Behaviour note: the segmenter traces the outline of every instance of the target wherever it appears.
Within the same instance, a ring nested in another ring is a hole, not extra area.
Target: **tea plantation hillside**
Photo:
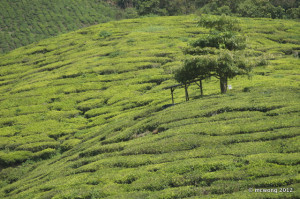
[[[171,103],[170,91],[162,88],[176,84],[173,78],[173,71],[180,67],[184,58],[182,50],[188,43],[202,34],[209,33],[208,29],[196,27],[198,16],[177,16],[175,17],[156,17],[116,21],[93,26],[62,35],[20,48],[0,57],[0,198],[20,199],[77,198],[227,198],[297,198],[300,194],[299,158],[300,146],[300,89],[300,62],[298,52],[300,48],[300,23],[290,20],[250,19],[241,17],[242,28],[247,37],[247,54],[255,57],[260,64],[254,69],[252,78],[238,76],[228,82],[233,88],[226,94],[220,95],[218,79],[204,81],[204,97],[200,96],[198,85],[189,86],[190,101],[185,102],[184,89],[178,87],[174,93],[176,106],[164,106]],[[271,192],[258,193],[256,189],[274,190]]]
[[[32,0],[1,0],[0,5],[0,53],[7,52],[21,46],[24,46],[43,39],[63,33],[68,32],[92,25],[113,20],[114,20],[122,14],[118,9],[98,0]]]

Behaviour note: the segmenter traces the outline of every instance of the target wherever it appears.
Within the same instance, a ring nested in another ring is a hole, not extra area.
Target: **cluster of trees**
[[[227,16],[222,16],[220,17],[207,15],[209,16],[202,16],[199,22],[200,25],[211,29],[210,34],[203,36],[191,43],[189,47],[184,50],[184,51],[187,56],[182,68],[178,69],[175,74],[175,79],[179,82],[185,85],[186,91],[187,94],[187,87],[190,83],[199,81],[200,83],[201,95],[203,95],[202,84],[202,80],[214,77],[220,80],[220,85],[221,93],[226,93],[228,79],[232,78],[238,75],[248,75],[255,64],[245,57],[243,50],[246,48],[245,37],[240,32],[241,30],[238,21]]]
[[[174,0],[170,1],[166,0],[108,0],[116,5],[131,12],[135,11],[139,15],[155,14],[160,15],[174,15],[192,13],[198,11],[202,13],[211,14],[223,14],[247,17],[289,18],[300,18],[300,0],[232,0]]]

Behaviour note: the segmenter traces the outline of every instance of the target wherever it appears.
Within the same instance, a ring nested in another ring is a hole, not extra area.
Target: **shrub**
[[[280,6],[276,7],[272,5],[269,1],[251,0],[247,0],[241,3],[240,3],[237,10],[239,14],[240,15],[244,17],[259,17],[278,18],[283,18],[284,14],[284,9],[281,7]]]
[[[128,45],[132,45],[131,46],[135,44],[133,43],[137,41],[135,40],[137,39],[131,38],[126,41]]]
[[[56,154],[56,150],[51,148],[46,148],[48,149],[45,149],[36,153],[35,152],[32,156],[32,158],[37,160],[40,159],[48,159],[52,157],[52,156]]]
[[[61,150],[64,151],[70,150],[71,149],[81,142],[81,140],[79,139],[72,139],[68,140],[64,141],[64,142],[61,146]]]
[[[138,179],[132,183],[132,185],[133,189],[138,190],[146,190],[153,191],[162,190],[168,187],[171,182],[172,177],[173,175],[169,173],[155,173],[150,176],[146,177],[147,176]]]
[[[111,32],[104,30],[100,32],[99,35],[100,37],[105,38],[109,37],[113,34]]]
[[[299,19],[300,17],[300,6],[297,8],[292,8],[287,10],[287,14],[289,18],[295,19]]]
[[[56,148],[60,145],[59,144],[58,142],[43,142],[39,141],[41,142],[33,143],[25,144],[17,147],[16,150],[24,150],[34,152],[40,151],[47,148]]]
[[[0,151],[0,166],[4,166],[4,167],[13,165],[21,163],[28,159],[32,157],[32,152],[28,151],[18,151],[10,152],[6,153],[2,151]]]
[[[77,108],[85,113],[86,112],[91,109],[98,108],[98,107],[102,107],[104,105],[105,99],[101,98],[99,99],[90,99],[86,101],[84,101],[78,104]]]
[[[128,19],[135,18],[139,17],[137,10],[134,8],[126,8],[125,10],[124,17]]]

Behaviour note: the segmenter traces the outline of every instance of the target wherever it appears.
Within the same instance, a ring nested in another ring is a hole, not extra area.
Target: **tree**
[[[245,40],[247,40],[239,33],[241,29],[239,26],[237,21],[229,17],[225,16],[218,17],[216,16],[202,16],[198,24],[211,29],[209,34],[201,37],[189,45],[184,51],[185,54],[190,55],[184,62],[183,67],[179,69],[175,72],[175,79],[179,82],[186,84],[192,82],[209,78],[213,76],[220,80],[220,87],[221,93],[227,93],[227,85],[228,79],[232,78],[238,75],[243,75],[247,74],[251,71],[252,65],[249,61],[247,61],[243,55],[242,50],[246,48]],[[202,90],[202,82],[201,84],[201,92]]]
[[[133,0],[115,0],[116,4],[120,7],[124,9],[129,7],[133,7]]]
[[[151,14],[162,15],[178,15],[192,13],[197,10],[201,13],[220,15],[224,14],[229,15],[236,15],[248,17],[263,17],[282,18],[286,16],[293,17],[298,17],[294,13],[298,11],[294,9],[300,6],[299,0],[232,0],[166,0],[104,0],[123,9],[129,8],[134,9],[141,15],[147,15]],[[287,12],[291,13],[293,14],[288,14]]]
[[[285,1],[279,0],[270,0],[271,3],[275,6],[279,6],[285,9],[286,10],[292,8],[297,8],[295,7],[299,6],[299,0],[283,0]]]
[[[193,57],[189,59],[186,59],[184,63],[184,67],[181,68],[176,71],[175,76],[175,80],[179,82],[184,84],[187,89],[187,85],[191,83],[192,81],[198,83],[195,81],[199,81],[198,87],[199,86],[200,87],[201,95],[202,97],[203,95],[203,93],[202,80],[206,79],[210,77],[210,74],[209,67],[203,67],[206,65],[200,62],[204,60],[198,59],[201,57]]]
[[[211,75],[214,76],[220,80],[220,85],[221,93],[226,93],[227,89],[228,79],[230,79],[238,75],[244,75],[248,74],[251,70],[251,64],[249,64],[243,55],[239,55],[231,51],[227,50],[223,50],[216,56],[215,56],[213,64],[207,65],[202,67],[210,67]]]
[[[275,7],[271,2],[270,4],[269,0],[245,0],[244,2],[240,3],[237,10],[240,16],[247,17],[259,17],[278,18],[283,18],[285,11],[281,6],[282,5],[287,5],[283,3],[277,7]]]

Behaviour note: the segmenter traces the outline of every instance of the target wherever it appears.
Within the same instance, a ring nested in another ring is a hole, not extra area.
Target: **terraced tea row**
[[[209,33],[207,29],[196,27],[196,16],[146,18],[112,22],[91,27],[50,39],[18,49],[0,57],[0,116],[0,197],[5,198],[195,198],[263,198],[295,198],[299,193],[299,79],[298,75],[300,62],[295,53],[299,48],[299,23],[294,21],[257,19],[241,19],[244,31],[248,37],[248,54],[269,64],[254,69],[252,78],[240,77],[230,80],[231,89],[224,95],[219,94],[218,81],[213,78],[204,82],[204,97],[201,97],[198,85],[189,85],[190,101],[185,103],[184,89],[178,88],[174,91],[176,105],[170,105],[171,101],[170,91],[162,89],[176,83],[173,79],[173,71],[180,67],[184,58],[182,49],[199,34]],[[288,187],[295,191],[288,193],[250,193],[248,188],[275,188]],[[282,42],[275,40],[285,34],[287,38],[294,38],[293,42]],[[272,34],[262,32],[267,27],[272,28]]]
[[[0,6],[1,19],[0,24],[1,28],[0,35],[0,53],[9,51],[49,37],[72,31],[88,26],[117,19],[117,15],[122,15],[121,11],[111,6],[106,3],[93,0],[83,1],[82,0],[75,2],[68,0],[59,1],[55,0],[49,1],[30,1],[24,0],[10,1],[2,0]]]

